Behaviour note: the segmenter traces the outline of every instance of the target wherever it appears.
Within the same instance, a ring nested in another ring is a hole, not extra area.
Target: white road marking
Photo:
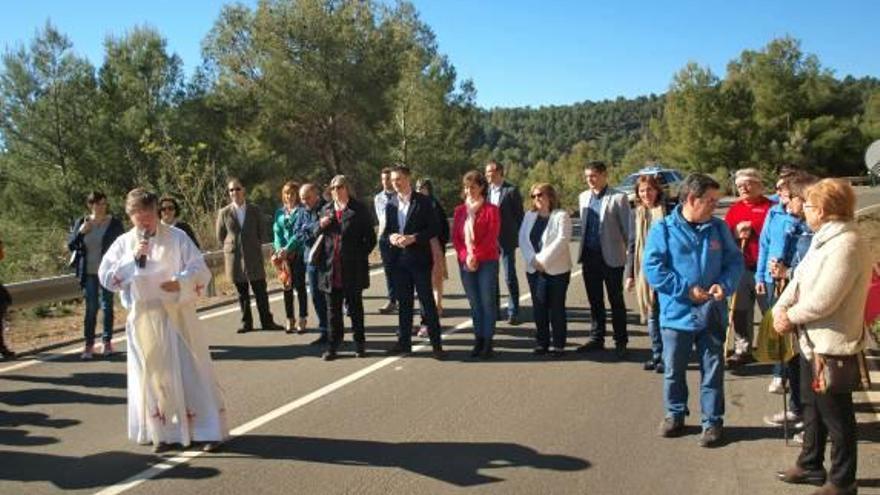
[[[336,391],[372,373],[399,361],[405,356],[392,356],[381,360],[290,402],[235,428],[230,431],[230,440],[248,433],[277,419]],[[118,495],[168,470],[205,454],[203,451],[189,451],[167,459],[123,481],[99,491],[95,495]],[[471,327],[473,323],[471,318],[442,333],[444,337],[463,329]],[[428,348],[430,344],[413,345],[412,352],[414,353]],[[531,293],[526,293],[519,298],[521,303],[531,298]],[[582,270],[576,270],[571,276],[577,276]]]
[[[60,351],[43,354],[4,367],[0,367],[0,373],[15,371],[41,363],[54,361],[70,355],[80,353],[83,349],[82,344],[77,344]],[[200,315],[198,320],[205,320],[233,313],[238,312],[239,308],[235,302],[231,302],[230,307]],[[111,341],[115,344],[123,343],[127,338],[124,334]],[[370,271],[370,276],[376,276],[385,272],[380,268]],[[282,295],[271,296],[268,302],[272,303],[282,299]],[[446,254],[447,257],[454,256],[456,251],[449,249]],[[250,305],[255,308],[257,304],[254,302]]]

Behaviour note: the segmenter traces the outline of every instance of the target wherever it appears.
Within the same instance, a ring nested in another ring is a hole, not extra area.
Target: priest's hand
[[[169,292],[179,292],[181,287],[179,282],[175,280],[170,280],[160,284],[160,288],[164,291]]]

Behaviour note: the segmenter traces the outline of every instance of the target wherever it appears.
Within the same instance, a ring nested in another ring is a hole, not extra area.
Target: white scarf
[[[483,205],[485,200],[482,198],[477,201],[474,201],[470,198],[466,198],[465,203],[467,211],[467,218],[464,224],[464,234],[468,255],[474,255],[475,243],[475,237],[474,228],[477,214]]]

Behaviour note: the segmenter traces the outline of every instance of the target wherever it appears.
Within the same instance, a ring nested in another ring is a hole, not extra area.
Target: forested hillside
[[[213,247],[213,212],[226,201],[224,182],[228,175],[240,176],[249,189],[249,198],[269,212],[277,205],[279,188],[287,178],[324,184],[340,172],[352,178],[359,196],[368,197],[378,186],[378,170],[394,162],[408,163],[418,175],[432,177],[448,210],[458,201],[460,175],[494,157],[507,165],[509,178],[524,187],[536,181],[550,181],[560,188],[564,206],[570,207],[580,189],[583,163],[593,158],[608,161],[615,179],[653,159],[686,171],[705,171],[724,179],[732,169],[753,165],[769,171],[787,162],[824,174],[845,175],[860,174],[863,149],[880,135],[880,83],[876,78],[854,79],[834,74],[791,38],[772,39],[765,47],[748,47],[719,75],[684,59],[666,94],[550,107],[479,109],[474,82],[461,78],[412,4],[346,0],[269,0],[252,9],[238,4],[226,5],[203,40],[203,58],[191,75],[184,74],[182,60],[168,49],[164,36],[154,28],[137,26],[106,39],[103,61],[84,59],[68,37],[48,22],[33,38],[5,49],[0,70],[0,236],[6,241],[8,257],[0,266],[0,280],[10,281],[63,272],[66,259],[64,236],[71,219],[85,212],[84,197],[93,189],[105,190],[117,215],[126,191],[139,184],[179,197],[184,207],[184,219],[195,225],[204,245]]]

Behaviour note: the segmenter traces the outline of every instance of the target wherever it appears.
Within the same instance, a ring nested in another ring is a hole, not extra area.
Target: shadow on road
[[[226,444],[223,450],[226,454],[239,454],[264,459],[301,461],[360,467],[395,467],[461,487],[466,487],[504,481],[504,479],[479,472],[484,470],[514,467],[528,467],[541,470],[562,471],[582,471],[592,466],[588,461],[570,456],[543,454],[529,447],[511,443],[413,442],[398,443],[374,441],[288,436],[255,435],[240,437]]]
[[[0,411],[0,444],[22,446],[38,446],[59,443],[58,439],[52,437],[38,436],[31,436],[29,431],[19,428],[25,426],[33,426],[59,429],[77,425],[81,421],[70,419],[52,419],[44,413],[32,412],[14,412]]]
[[[61,489],[68,490],[105,487],[122,481],[147,469],[162,459],[157,456],[118,451],[101,453],[82,457],[64,456],[0,450],[0,480],[27,482],[47,482]],[[212,468],[194,467],[183,465],[163,473],[163,478],[192,479],[201,479],[219,475],[219,470]]]
[[[68,376],[64,377],[30,376],[24,375],[5,375],[0,378],[4,380],[19,381],[34,383],[50,384],[62,386],[81,386],[91,388],[113,388],[122,389],[126,387],[126,378],[124,373],[92,372],[88,373],[74,373]]]
[[[108,405],[125,404],[127,398],[92,394],[60,389],[38,388],[40,389],[29,389],[17,391],[10,391],[0,392],[0,403],[16,406],[27,406],[39,404],[91,404]]]

